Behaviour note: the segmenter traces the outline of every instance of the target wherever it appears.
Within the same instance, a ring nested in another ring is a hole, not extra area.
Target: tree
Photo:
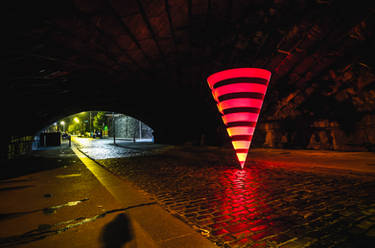
[[[76,133],[80,133],[81,131],[81,125],[79,123],[75,123],[73,122],[69,124],[68,128],[68,132],[72,134]]]
[[[94,129],[99,131],[103,131],[103,130],[105,123],[106,119],[105,112],[97,112],[97,113],[94,118],[93,125]]]

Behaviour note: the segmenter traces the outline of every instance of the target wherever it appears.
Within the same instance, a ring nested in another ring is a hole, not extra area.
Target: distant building
[[[153,140],[153,129],[149,127],[149,126],[138,120],[132,117],[124,115],[119,115],[117,118],[116,116],[114,121],[115,125],[115,134],[116,138],[120,138],[132,140],[135,138],[136,140],[143,139]],[[108,134],[108,136],[113,137],[113,130],[111,121],[109,121],[110,126]]]

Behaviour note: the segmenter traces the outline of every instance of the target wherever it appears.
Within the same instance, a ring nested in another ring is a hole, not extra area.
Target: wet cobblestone
[[[212,148],[186,147],[182,148],[171,148],[159,153],[126,158],[115,158],[96,160],[110,171],[125,178],[154,196],[164,208],[177,217],[186,222],[202,234],[223,247],[280,247],[284,248],[305,247],[315,248],[322,247],[373,247],[375,243],[375,181],[373,177],[364,175],[329,174],[325,171],[306,172],[262,164],[247,164],[244,170],[237,169],[233,156],[228,150]]]

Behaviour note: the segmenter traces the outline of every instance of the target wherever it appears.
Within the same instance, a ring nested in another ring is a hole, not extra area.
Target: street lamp
[[[79,124],[80,122],[79,118],[78,117],[74,117],[73,120],[76,124]],[[80,135],[81,133],[81,126],[80,128],[81,125],[78,125],[79,131]]]
[[[63,125],[63,132],[65,132],[65,121],[61,121],[60,124],[62,127]]]

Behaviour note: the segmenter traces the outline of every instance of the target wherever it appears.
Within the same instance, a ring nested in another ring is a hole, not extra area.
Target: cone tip
[[[240,163],[241,169],[243,169],[245,164],[245,161],[241,161]]]

